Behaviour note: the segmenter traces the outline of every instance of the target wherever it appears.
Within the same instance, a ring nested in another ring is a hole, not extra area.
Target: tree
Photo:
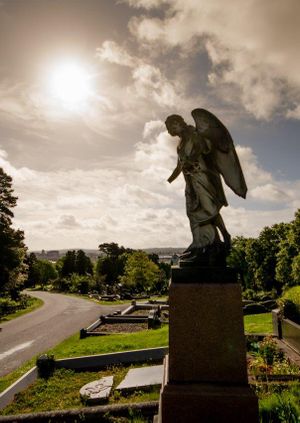
[[[279,250],[277,254],[276,277],[283,287],[292,286],[298,284],[300,279],[299,274],[297,274],[298,263],[300,252],[300,209],[298,209],[296,213],[293,221],[288,225],[288,229],[287,233],[286,238],[281,241],[279,246]]]
[[[251,240],[241,236],[233,238],[232,243],[232,248],[230,253],[227,259],[227,263],[230,267],[235,268],[238,272],[240,276],[243,289],[247,289],[252,288],[252,284],[253,276],[251,273],[246,256],[247,244],[252,242]]]
[[[76,254],[76,273],[78,273],[80,275],[88,275],[86,274],[92,275],[93,273],[93,265],[90,258],[86,255],[84,251],[80,250],[78,250]]]
[[[98,259],[96,266],[96,274],[97,280],[100,280],[106,284],[113,286],[118,281],[119,277],[123,275],[124,271],[124,267],[127,259],[127,255],[133,252],[134,250],[127,248],[121,247],[116,243],[104,243],[99,245],[99,250],[102,255]]]
[[[126,250],[123,246],[119,247],[120,246],[116,243],[103,243],[98,246],[100,253],[101,253],[111,258],[116,258],[126,252]]]
[[[17,197],[13,195],[12,178],[4,172],[5,171],[0,167],[0,292],[7,291],[12,298],[16,298],[23,283],[26,277],[26,270],[27,268],[25,263],[26,249],[24,242],[24,232],[20,230],[12,228],[12,219],[14,215],[10,208],[16,207]]]
[[[280,293],[282,289],[280,282],[276,278],[276,273],[277,255],[279,251],[280,242],[286,238],[289,229],[289,225],[285,223],[280,223],[272,226],[264,228],[257,239],[253,239],[247,243],[246,252],[246,260],[248,264],[251,275],[253,275],[253,288],[259,290],[270,291],[275,288],[278,293]]]
[[[145,252],[140,251],[136,251],[128,255],[124,271],[124,275],[119,278],[121,283],[130,289],[137,292],[147,291],[151,291],[159,281],[160,277],[160,270],[158,266],[150,260]]]
[[[62,266],[60,262],[57,267],[59,271],[60,277],[67,277],[71,275],[72,273],[76,273],[76,252],[74,251],[67,251],[66,255],[61,259],[62,264]]]
[[[26,257],[25,261],[28,267],[27,273],[27,277],[25,282],[25,286],[28,287],[34,287],[36,284],[38,280],[39,276],[36,265],[38,260],[35,254],[33,252],[26,256]]]
[[[299,285],[300,283],[300,254],[299,254],[293,258],[292,264],[292,268],[291,275],[292,279],[295,283],[295,284]]]
[[[54,264],[47,260],[41,259],[37,260],[34,266],[35,267],[35,271],[37,278],[36,283],[40,283],[42,286],[44,289],[44,285],[58,277],[57,276],[57,272],[55,268]]]

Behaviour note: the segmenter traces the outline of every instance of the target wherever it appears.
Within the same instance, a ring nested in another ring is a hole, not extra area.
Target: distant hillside
[[[74,249],[70,248],[71,249],[51,250],[33,251],[39,259],[40,258],[54,260],[54,261],[65,255],[68,250],[77,250],[82,249],[89,257],[96,260],[100,253],[98,249],[92,249],[78,248]],[[166,256],[176,254],[181,254],[184,250],[184,248],[178,247],[156,247],[152,248],[145,248],[141,250],[149,254],[156,254],[160,256]]]

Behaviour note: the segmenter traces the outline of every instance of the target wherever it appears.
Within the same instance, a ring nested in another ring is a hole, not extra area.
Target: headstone
[[[84,399],[88,403],[93,404],[97,404],[105,402],[108,400],[112,388],[113,382],[113,376],[107,376],[109,377],[104,377],[99,380],[96,380],[85,385],[80,389],[80,395],[82,399]]]
[[[159,386],[162,384],[163,374],[163,365],[157,365],[155,366],[151,366],[147,367],[137,368],[129,370],[124,380],[118,385],[116,389],[122,391],[126,391],[138,389],[146,389],[153,386]]]
[[[236,274],[229,269],[209,269],[192,267],[194,268],[172,268],[172,280],[169,292],[170,310],[169,327],[169,352],[164,365],[164,377],[160,400],[158,423],[241,423],[258,423],[258,407],[257,398],[249,386],[248,382],[246,362],[246,349],[243,322],[241,288],[237,281]]]

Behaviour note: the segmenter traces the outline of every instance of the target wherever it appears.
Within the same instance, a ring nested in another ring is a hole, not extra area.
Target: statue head
[[[174,114],[169,116],[168,116],[165,122],[166,127],[170,135],[174,136],[176,135],[180,135],[186,126],[187,126],[183,118],[179,115]]]

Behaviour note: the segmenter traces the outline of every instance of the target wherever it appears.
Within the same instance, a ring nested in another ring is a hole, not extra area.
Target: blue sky
[[[64,248],[97,248],[99,243],[114,241],[129,247],[187,246],[191,237],[185,210],[184,183],[181,177],[170,186],[166,181],[176,164],[176,140],[167,134],[163,123],[169,114],[179,113],[192,125],[191,110],[198,107],[209,109],[220,118],[232,134],[248,185],[248,198],[243,201],[226,188],[229,206],[220,210],[231,235],[257,236],[262,227],[282,221],[290,221],[299,205],[300,64],[298,49],[300,34],[300,3],[296,0],[246,0],[242,2],[235,0],[125,0],[121,1],[105,0],[25,0],[0,0],[0,165],[13,176],[15,191],[19,198],[15,214],[15,226],[24,230],[28,247],[33,250]],[[71,81],[74,68],[82,79]],[[65,78],[59,86],[63,69]]]

